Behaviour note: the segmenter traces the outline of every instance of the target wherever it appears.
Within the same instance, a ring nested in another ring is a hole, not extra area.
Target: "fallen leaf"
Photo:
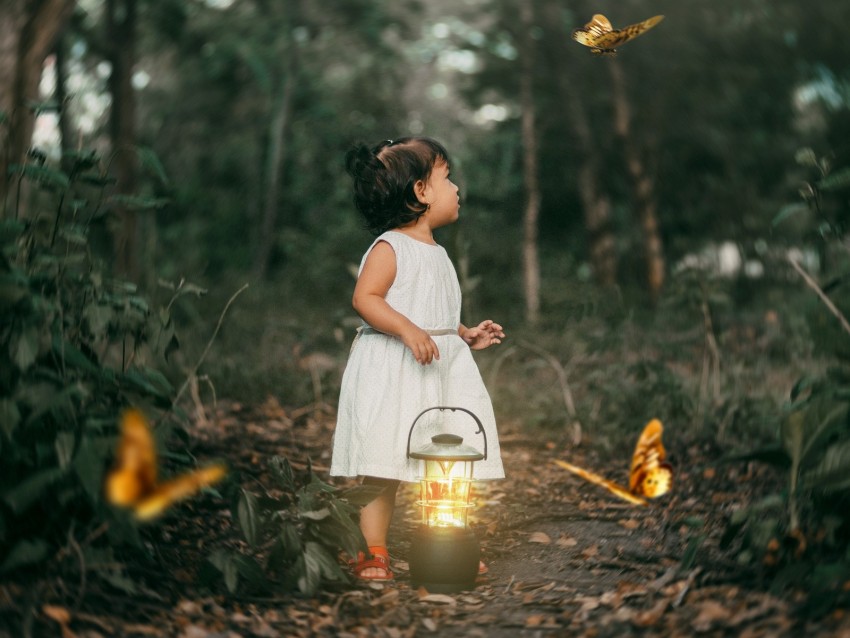
[[[622,603],[622,598],[617,591],[608,591],[601,594],[599,598],[599,602],[604,605],[609,606],[613,608],[618,608]]]
[[[156,636],[162,636],[162,627],[155,627],[148,625],[132,624],[122,625],[122,631],[128,634],[136,634]]]
[[[545,620],[546,616],[539,614],[534,614],[526,617],[525,622],[525,627],[537,627],[543,624]]]
[[[572,537],[568,537],[561,535],[557,541],[556,540],[556,545],[563,547],[573,547],[577,545],[578,541]]]
[[[71,619],[70,613],[63,607],[51,605],[42,605],[42,612],[50,619],[60,624],[67,624]]]
[[[640,521],[631,517],[630,519],[622,519],[618,521],[619,525],[626,529],[631,530],[637,529],[640,525]]]
[[[259,638],[277,638],[280,636],[280,632],[264,621],[260,621],[252,627],[250,632],[252,636],[256,636]],[[311,628],[312,631],[318,631],[319,627],[332,626],[335,621],[331,618],[330,622],[321,623],[321,622]]]
[[[768,615],[777,616],[783,611],[783,603],[775,598],[765,596],[757,606],[751,608],[738,611],[729,621],[728,625],[731,627],[737,627]]]
[[[422,618],[422,624],[428,631],[432,632],[436,632],[438,628],[437,622],[430,618]]]
[[[445,594],[433,593],[429,593],[427,589],[421,586],[417,591],[417,595],[420,602],[429,602],[441,604],[456,605],[457,601],[454,597]]]
[[[532,543],[548,544],[551,543],[551,539],[548,535],[543,532],[535,532],[530,535],[528,540]]]
[[[597,556],[599,553],[599,549],[598,545],[592,545],[582,550],[581,555],[585,558],[591,558]]]
[[[590,612],[598,608],[599,606],[599,601],[595,598],[580,598],[575,601],[577,602],[581,602],[581,607],[573,616],[574,622],[586,622],[590,616]]]
[[[190,600],[182,600],[178,602],[176,608],[181,614],[193,616],[197,616],[202,614],[202,611],[198,603]]]
[[[645,628],[656,625],[665,613],[669,604],[669,599],[661,599],[651,608],[647,610],[637,611],[630,619],[633,624],[638,627]]]
[[[210,638],[211,634],[216,633],[200,626],[192,624],[185,627],[185,628],[182,634],[180,634],[180,638]]]
[[[400,593],[398,589],[393,588],[389,590],[378,598],[370,602],[371,606],[378,606],[390,603],[395,602],[399,599]]]
[[[708,631],[717,623],[729,620],[731,613],[726,607],[715,601],[711,600],[706,600],[699,605],[699,612],[696,618],[692,621],[691,625],[695,631],[702,632]]]

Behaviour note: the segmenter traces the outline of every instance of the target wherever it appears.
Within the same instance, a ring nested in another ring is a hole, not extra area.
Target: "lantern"
[[[457,407],[433,407],[425,410],[416,417],[409,432],[406,457],[420,460],[422,468],[419,481],[420,497],[417,503],[421,510],[421,522],[414,532],[409,560],[411,580],[415,587],[422,586],[434,593],[451,593],[474,588],[479,566],[480,550],[476,536],[467,523],[468,511],[474,505],[470,502],[474,462],[487,458],[487,440],[482,423],[470,410]],[[432,410],[458,410],[466,413],[472,417],[484,439],[484,453],[464,444],[461,436],[446,433],[433,436],[430,443],[415,451],[409,450],[413,431],[420,417]]]

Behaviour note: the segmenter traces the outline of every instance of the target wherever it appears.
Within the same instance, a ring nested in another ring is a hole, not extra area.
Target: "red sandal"
[[[368,581],[389,581],[395,578],[389,567],[389,555],[386,547],[382,546],[369,546],[369,551],[371,555],[368,559],[363,552],[358,552],[357,560],[352,562],[353,572],[355,577],[361,580]],[[361,572],[371,568],[379,569],[385,572],[385,576],[363,576]]]

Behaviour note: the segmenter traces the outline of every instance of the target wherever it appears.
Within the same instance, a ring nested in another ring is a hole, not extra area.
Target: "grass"
[[[508,338],[502,346],[475,354],[500,420],[556,432],[580,421],[583,435],[604,442],[655,418],[731,447],[747,446],[775,437],[779,409],[795,381],[803,375],[823,370],[824,361],[813,349],[799,301],[808,297],[805,290],[770,288],[744,306],[723,302],[712,309],[714,350],[707,346],[705,321],[699,309],[684,307],[669,296],[654,310],[576,284],[572,297],[566,284],[545,300],[542,326],[506,325]],[[217,339],[199,373],[207,378],[206,391],[244,403],[258,403],[273,395],[282,405],[305,405],[320,399],[334,406],[357,319],[347,300],[351,290],[322,290],[291,279],[250,285],[229,310]],[[211,336],[226,300],[245,282],[236,279],[219,283],[207,297],[184,309],[182,334],[184,362],[195,362]],[[501,317],[498,308],[486,316]],[[515,314],[514,303],[506,315]]]

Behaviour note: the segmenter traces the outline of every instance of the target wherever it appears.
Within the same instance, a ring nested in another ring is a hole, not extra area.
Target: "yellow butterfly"
[[[591,47],[591,53],[615,55],[617,47],[642,34],[656,25],[663,19],[664,15],[658,15],[638,23],[631,25],[619,30],[614,30],[609,20],[603,14],[595,14],[590,21],[583,28],[574,30],[572,36],[574,40],[583,45]]]
[[[663,426],[659,420],[653,419],[645,427],[637,442],[631,465],[628,489],[598,475],[561,460],[553,460],[556,464],[595,484],[602,486],[621,498],[634,504],[645,505],[649,504],[644,497],[655,498],[668,492],[672,485],[673,471],[671,465],[665,462],[666,453],[661,441]]]
[[[195,494],[203,487],[211,485],[223,478],[227,471],[223,465],[211,465],[179,476],[163,483],[158,483],[156,451],[150,427],[143,414],[137,408],[124,411],[121,420],[121,434],[116,455],[116,467],[107,475],[104,488],[107,500],[114,505],[132,509],[139,520],[149,520],[159,515],[176,502]]]

